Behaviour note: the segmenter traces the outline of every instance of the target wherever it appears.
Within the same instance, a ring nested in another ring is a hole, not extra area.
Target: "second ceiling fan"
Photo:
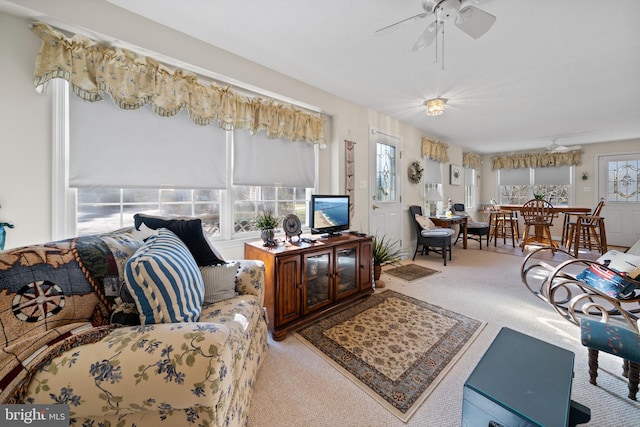
[[[444,24],[446,21],[453,20],[455,26],[471,37],[477,39],[483,35],[491,28],[495,21],[496,17],[470,4],[471,3],[478,4],[487,2],[492,0],[427,0],[422,2],[422,8],[425,11],[375,31],[374,35],[380,35],[399,28],[406,24],[420,20],[432,15],[436,19],[430,23],[415,43],[412,50],[417,51],[428,46],[436,39],[438,31],[444,32]]]

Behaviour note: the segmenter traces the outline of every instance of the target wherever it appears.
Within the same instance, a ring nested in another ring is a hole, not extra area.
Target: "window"
[[[476,192],[477,187],[476,178],[476,174],[475,169],[471,168],[464,168],[464,199],[465,209],[468,210],[475,208]]]
[[[424,180],[425,184],[424,189],[425,193],[425,206],[423,211],[432,214],[440,212],[444,209],[444,203],[442,195],[442,180],[441,163],[425,157],[424,162]]]
[[[376,145],[376,200],[379,202],[389,202],[397,200],[396,187],[396,146],[379,142]]]
[[[310,198],[312,188],[278,187],[234,186],[234,232],[239,233],[253,231],[252,222],[258,213],[266,209],[272,210],[276,217],[282,218],[288,214],[293,213],[299,217],[302,224],[307,224],[307,202]]]
[[[253,227],[253,219],[259,211],[270,208],[280,217],[293,213],[297,214],[303,224],[307,224],[307,203],[313,190],[316,171],[316,147],[306,143],[267,139],[263,131],[251,137],[248,131],[224,131],[213,125],[196,129],[204,138],[191,133],[195,127],[184,114],[171,118],[158,118],[147,107],[133,112],[121,110],[109,100],[93,103],[85,102],[70,94],[66,81],[56,80],[52,87],[58,125],[62,127],[68,122],[68,145],[58,142],[58,149],[69,153],[69,161],[57,174],[69,174],[69,181],[54,191],[54,197],[69,197],[71,209],[70,214],[64,215],[66,203],[56,202],[61,212],[54,212],[54,223],[64,224],[54,228],[54,238],[98,233],[133,225],[133,215],[140,212],[161,216],[185,216],[201,218],[206,232],[214,240],[240,238],[257,234]],[[138,125],[142,120],[155,120],[154,124]],[[263,161],[267,158],[278,158],[277,164]],[[251,155],[249,163],[242,160]],[[162,126],[171,123],[170,130]],[[242,148],[234,150],[234,143]],[[270,155],[256,155],[266,151]],[[109,134],[113,129],[119,134]],[[94,162],[89,168],[86,162]]]
[[[560,167],[530,168],[508,169],[500,169],[498,174],[499,186],[499,204],[522,204],[529,200],[533,199],[534,195],[542,194],[544,198],[554,205],[569,205],[573,198],[571,179],[573,167],[567,166]]]
[[[211,237],[220,235],[220,219],[222,190],[166,189],[108,189],[89,187],[76,188],[76,226],[78,235],[85,235],[105,232],[119,228],[133,225],[133,215],[142,212],[152,215],[161,216],[185,216],[201,218],[206,233]]]
[[[621,160],[619,161],[611,161],[607,162],[607,186],[606,201],[611,202],[640,203],[640,160]]]

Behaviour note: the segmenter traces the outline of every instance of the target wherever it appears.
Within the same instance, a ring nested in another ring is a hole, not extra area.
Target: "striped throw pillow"
[[[157,236],[151,236],[147,241],[127,262],[125,268],[125,281],[138,309],[141,324],[192,322],[199,320],[204,294],[204,288],[202,276],[194,259],[187,247],[174,233],[167,229],[159,229]]]

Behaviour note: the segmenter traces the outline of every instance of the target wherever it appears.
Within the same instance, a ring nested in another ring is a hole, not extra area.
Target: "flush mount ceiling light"
[[[441,98],[428,99],[430,100],[425,101],[424,105],[426,105],[427,109],[426,114],[429,116],[438,116],[444,114],[445,104],[446,100]]]

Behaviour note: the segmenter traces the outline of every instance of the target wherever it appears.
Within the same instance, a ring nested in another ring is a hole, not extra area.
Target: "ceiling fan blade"
[[[479,5],[491,2],[494,0],[461,0],[460,2],[461,8],[463,8],[469,4]]]
[[[390,32],[398,29],[402,27],[407,24],[411,23],[424,18],[430,14],[429,12],[423,12],[416,15],[397,22],[388,26],[379,29],[374,32],[374,35],[378,36],[381,35],[386,34]]]
[[[417,40],[412,48],[412,51],[417,51],[422,49],[430,45],[434,40],[436,36],[437,21],[434,21],[429,25]]]
[[[571,151],[580,150],[581,148],[581,146],[579,145],[573,145],[569,146],[562,146],[563,149],[562,152],[567,152]]]
[[[467,6],[458,11],[458,16],[455,22],[455,25],[472,38],[477,39],[486,33],[492,26],[496,20],[495,16],[473,6]]]

